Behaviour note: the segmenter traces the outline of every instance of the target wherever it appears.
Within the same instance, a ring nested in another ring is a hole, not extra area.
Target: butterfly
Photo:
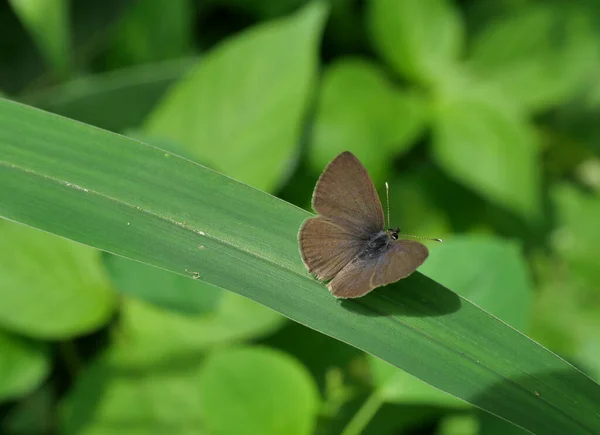
[[[397,281],[410,275],[426,260],[429,254],[427,247],[423,244],[413,240],[399,239],[400,229],[385,229],[384,213],[380,199],[367,171],[355,155],[347,151],[338,155],[325,169],[316,184],[312,199],[312,208],[319,216],[306,219],[299,230],[299,246],[302,259],[308,271],[320,280],[327,281],[330,292],[337,298],[357,298],[365,295],[374,289]]]

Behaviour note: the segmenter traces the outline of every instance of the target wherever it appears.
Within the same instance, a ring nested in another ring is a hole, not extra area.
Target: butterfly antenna
[[[385,182],[386,190],[386,198],[387,212],[388,228],[392,228],[390,226],[390,214],[389,195],[389,186],[387,181]]]
[[[421,239],[425,240],[436,241],[441,243],[443,240],[439,238],[430,238],[412,235],[406,234],[399,234],[399,236],[406,237]]]

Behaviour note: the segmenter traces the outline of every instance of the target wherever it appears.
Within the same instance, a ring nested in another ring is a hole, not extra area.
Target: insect
[[[320,280],[327,281],[330,292],[337,298],[357,298],[365,295],[374,289],[397,281],[408,276],[418,268],[428,257],[428,248],[421,243],[413,240],[398,239],[402,237],[419,237],[400,234],[399,228],[386,230],[382,205],[374,185],[365,168],[351,152],[342,152],[326,167],[316,184],[311,204],[318,216],[306,220],[299,230],[299,243],[302,260],[310,273]],[[388,199],[388,227],[389,223],[389,203]],[[427,239],[438,241],[442,239]]]

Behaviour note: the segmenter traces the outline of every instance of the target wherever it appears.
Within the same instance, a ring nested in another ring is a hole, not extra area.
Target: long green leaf
[[[305,271],[298,253],[297,230],[309,213],[194,163],[136,141],[5,100],[0,100],[0,215],[102,249],[214,284],[260,302],[292,319],[366,351],[397,366],[432,385],[538,434],[588,434],[600,431],[600,386],[563,360],[499,320],[419,273],[358,300],[338,301]]]

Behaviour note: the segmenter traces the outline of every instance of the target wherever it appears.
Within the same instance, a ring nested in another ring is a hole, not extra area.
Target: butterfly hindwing
[[[395,282],[406,277],[416,270],[428,258],[428,250],[426,246],[418,242],[410,240],[401,240],[391,242],[386,250],[380,256],[371,259],[359,256],[356,257],[342,269],[338,273],[328,286],[333,295],[339,298],[351,298],[363,296],[375,288]]]
[[[323,217],[317,217],[306,220],[300,230],[299,237],[302,258],[309,271],[321,280],[327,280],[332,278],[355,257],[363,250],[363,242],[355,237],[349,230],[335,222]]]

